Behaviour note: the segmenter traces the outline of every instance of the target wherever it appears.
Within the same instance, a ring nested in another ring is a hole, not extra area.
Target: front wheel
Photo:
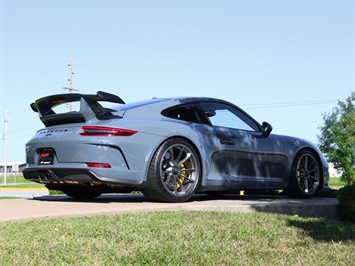
[[[309,151],[305,150],[300,153],[296,158],[293,165],[290,179],[291,178],[289,187],[287,191],[289,196],[293,197],[302,198],[308,198],[314,195],[318,189],[320,184],[320,180],[321,172],[319,162],[313,153]]]
[[[156,151],[150,164],[147,179],[146,186],[143,190],[144,195],[153,200],[168,202],[184,202],[191,198],[196,191],[201,181],[201,168],[198,154],[195,149],[187,140],[180,138],[173,138],[164,142]]]

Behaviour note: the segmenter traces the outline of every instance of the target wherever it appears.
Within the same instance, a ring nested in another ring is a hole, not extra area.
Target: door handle
[[[222,144],[229,145],[234,145],[234,141],[230,139],[220,139],[220,143]]]

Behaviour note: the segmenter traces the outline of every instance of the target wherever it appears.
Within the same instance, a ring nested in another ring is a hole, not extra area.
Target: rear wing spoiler
[[[120,118],[112,114],[114,110],[102,107],[99,101],[102,101],[120,104],[125,104],[125,102],[118,96],[102,91],[98,91],[96,95],[89,95],[74,93],[53,95],[41,98],[30,105],[33,111],[38,113],[41,120],[45,126],[50,126],[64,124],[85,122],[93,119],[104,120],[112,118]],[[53,108],[59,105],[74,102],[80,102],[80,109],[78,113],[77,111],[57,114],[53,110]]]

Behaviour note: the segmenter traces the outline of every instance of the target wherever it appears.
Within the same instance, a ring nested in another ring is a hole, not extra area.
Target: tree
[[[355,92],[350,93],[352,94],[343,102],[338,100],[338,106],[329,114],[327,113],[323,114],[324,125],[319,127],[321,134],[318,138],[321,151],[326,155],[328,161],[334,164],[334,168],[340,173],[342,173],[341,178],[344,181],[348,184],[355,184]]]

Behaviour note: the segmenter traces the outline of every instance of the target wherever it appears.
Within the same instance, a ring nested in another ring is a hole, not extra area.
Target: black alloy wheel
[[[172,138],[164,142],[156,151],[150,164],[146,186],[143,190],[144,195],[153,200],[168,202],[184,202],[190,199],[196,191],[201,181],[201,169],[199,156],[192,144],[186,140],[181,138]]]
[[[291,175],[290,185],[288,190],[288,194],[293,197],[302,198],[308,198],[314,195],[318,189],[320,184],[321,173],[319,161],[311,151],[305,150],[300,152],[296,158],[293,165]]]

